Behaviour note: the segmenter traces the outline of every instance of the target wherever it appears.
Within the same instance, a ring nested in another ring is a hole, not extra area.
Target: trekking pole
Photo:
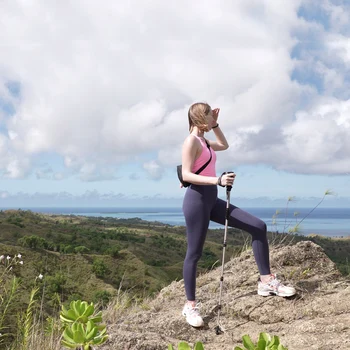
[[[222,264],[221,270],[220,285],[219,299],[218,310],[218,317],[217,315],[218,324],[215,329],[216,335],[220,335],[224,332],[223,329],[220,324],[220,312],[222,307],[221,303],[222,295],[222,290],[224,278],[224,271],[225,251],[227,243],[227,237],[228,221],[230,213],[229,214],[230,202],[230,194],[232,187],[233,186],[226,186],[226,206],[225,223],[224,238],[223,243]],[[231,173],[233,172],[226,172],[228,173],[224,173],[224,174]]]

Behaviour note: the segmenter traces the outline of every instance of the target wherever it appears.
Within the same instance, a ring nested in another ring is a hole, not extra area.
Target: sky
[[[175,166],[181,163],[181,146],[188,133],[187,110],[192,103],[203,101],[220,110],[219,123],[230,145],[228,150],[217,154],[217,173],[233,171],[237,174],[231,197],[234,204],[244,206],[271,206],[286,202],[291,196],[296,206],[314,206],[329,189],[333,193],[324,199],[323,206],[350,207],[350,2],[346,0],[253,0],[219,1],[203,0],[167,2],[159,0],[106,0],[102,4],[91,0],[49,1],[2,0],[0,8],[0,207],[149,206],[180,206],[186,190],[179,187]],[[225,199],[225,190],[220,188],[219,195]],[[215,139],[214,133],[210,132],[205,137]]]

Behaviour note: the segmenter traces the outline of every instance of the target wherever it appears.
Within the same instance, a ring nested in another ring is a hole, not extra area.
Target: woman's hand
[[[220,108],[216,108],[212,110],[212,116],[216,124],[217,124],[218,116],[219,116]]]
[[[230,173],[223,174],[219,177],[218,184],[223,187],[229,186],[232,186],[234,182],[236,175],[236,174],[232,172]]]

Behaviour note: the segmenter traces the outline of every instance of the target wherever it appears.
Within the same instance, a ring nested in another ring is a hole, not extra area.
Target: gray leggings
[[[184,281],[187,300],[195,300],[197,263],[201,256],[210,220],[220,224],[225,225],[226,213],[226,201],[217,198],[217,186],[205,185],[191,185],[187,189],[184,197],[183,206],[183,211],[186,223],[187,239],[187,253],[184,261],[183,272]],[[228,223],[229,226],[241,229],[251,234],[252,238],[252,247],[254,255],[261,276],[270,274],[269,249],[267,238],[267,231],[265,222],[233,205],[230,205]]]

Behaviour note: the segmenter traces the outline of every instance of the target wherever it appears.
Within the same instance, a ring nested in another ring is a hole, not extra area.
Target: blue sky
[[[105,0],[103,8],[93,1],[81,1],[70,3],[52,3],[11,1],[0,3],[0,207],[77,206],[180,206],[185,189],[180,189],[176,176],[176,165],[181,162],[181,146],[188,133],[187,108],[194,102],[205,101],[221,109],[219,122],[230,144],[228,151],[218,153],[217,173],[233,169],[237,175],[232,195],[234,203],[241,206],[282,206],[290,196],[295,197],[295,206],[314,206],[327,190],[332,190],[334,195],[326,197],[323,206],[349,207],[350,200],[350,2],[325,0],[212,2],[208,1],[178,1],[175,5],[156,0],[146,2]]]

